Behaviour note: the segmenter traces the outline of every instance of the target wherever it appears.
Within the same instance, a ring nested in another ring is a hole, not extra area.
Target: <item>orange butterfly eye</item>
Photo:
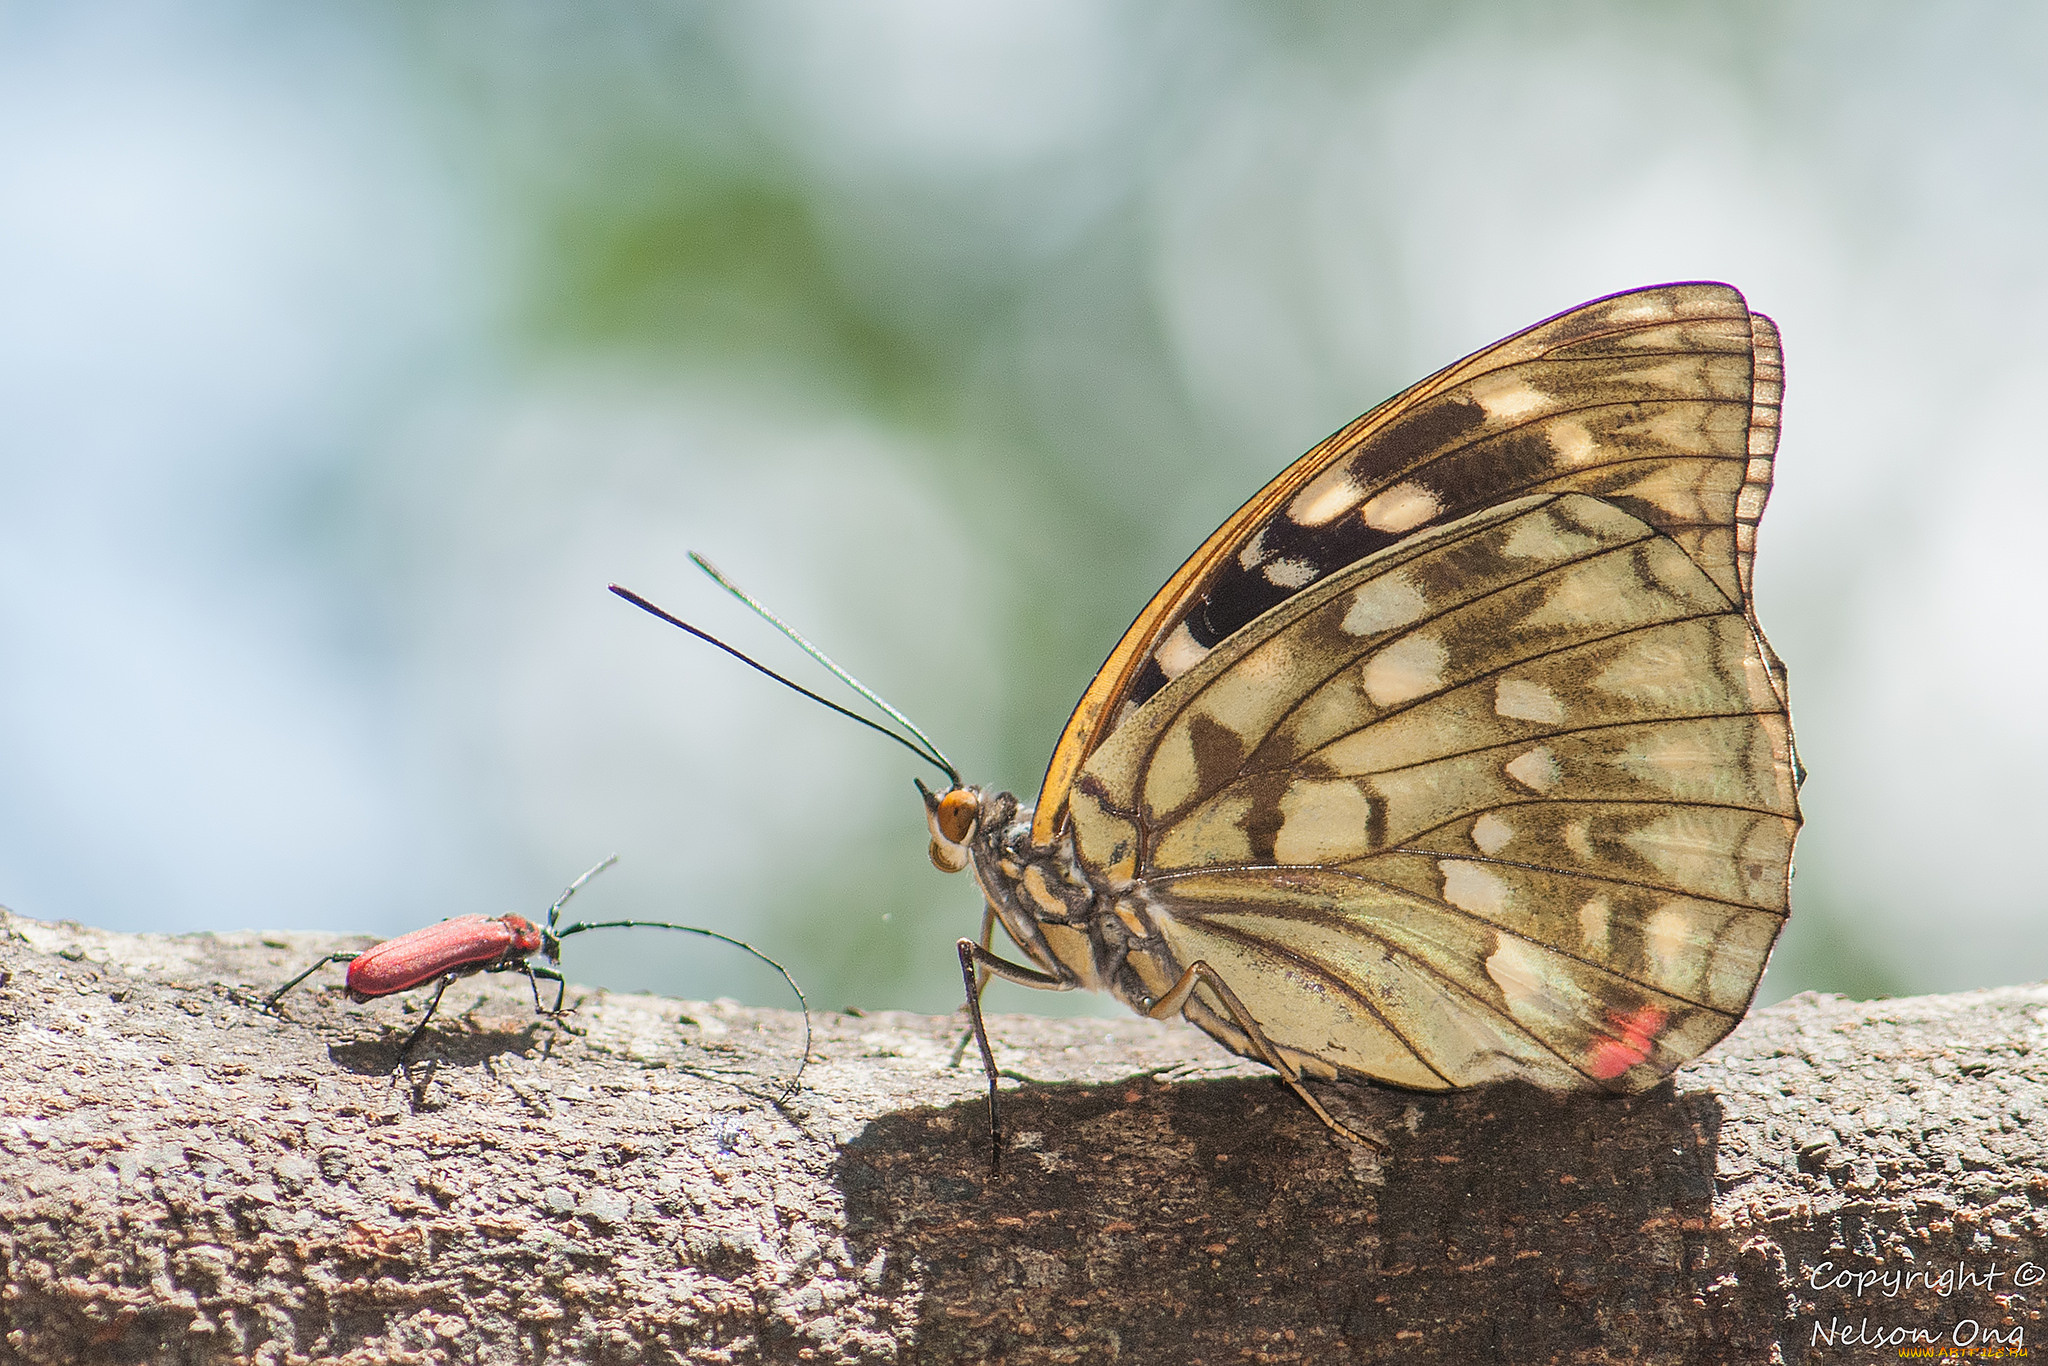
[[[930,858],[935,866],[944,872],[959,872],[967,866],[968,858],[965,846],[972,834],[979,818],[980,798],[978,792],[969,788],[956,788],[936,797],[927,794],[928,819],[932,835]]]
[[[978,818],[980,804],[978,794],[968,788],[959,788],[948,792],[939,798],[933,818],[936,832],[951,843],[964,843],[970,836]]]

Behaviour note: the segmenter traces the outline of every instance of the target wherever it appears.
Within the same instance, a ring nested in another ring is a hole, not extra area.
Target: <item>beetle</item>
[[[803,1055],[779,1099],[795,1094],[810,1051],[811,1025],[806,997],[785,967],[748,943],[715,931],[675,923],[635,920],[580,922],[557,928],[562,908],[588,881],[618,860],[613,854],[578,877],[549,908],[544,926],[517,914],[457,916],[360,950],[330,953],[270,993],[263,1001],[265,1010],[276,1010],[281,997],[330,963],[348,963],[344,989],[351,1000],[362,1003],[437,982],[424,1014],[399,1049],[403,1061],[423,1036],[449,984],[475,973],[522,972],[530,980],[536,1012],[554,1019],[562,1014],[567,981],[557,967],[531,963],[536,952],[551,965],[561,961],[561,940],[595,929],[658,928],[693,934],[733,945],[774,969],[797,996],[804,1018]],[[553,1006],[542,1006],[539,981],[554,982],[558,991]]]

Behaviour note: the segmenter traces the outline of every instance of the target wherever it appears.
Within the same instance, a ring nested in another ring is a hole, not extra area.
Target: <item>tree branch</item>
[[[1384,1158],[1339,1143],[1265,1071],[1228,1056],[1192,1029],[1129,1020],[990,1019],[1009,1088],[1004,1172],[991,1176],[978,1066],[954,1063],[958,1018],[822,1016],[805,1089],[780,1109],[770,1103],[795,1064],[799,1021],[788,1012],[571,991],[579,1009],[560,1026],[535,1018],[523,978],[471,978],[452,987],[410,1070],[394,1070],[408,1020],[401,1000],[347,1005],[335,970],[289,998],[283,1019],[256,1008],[261,994],[322,954],[363,942],[316,935],[130,936],[6,916],[0,970],[0,1358],[44,1362],[1159,1362],[1786,1362],[1897,1359],[1898,1332],[2031,1344],[2044,1295],[2026,1282],[2044,1264],[2043,987],[1862,1004],[1809,996],[1755,1014],[1728,1042],[1647,1096],[1558,1098],[1518,1086],[1444,1096],[1320,1086],[1339,1117],[1388,1142]]]

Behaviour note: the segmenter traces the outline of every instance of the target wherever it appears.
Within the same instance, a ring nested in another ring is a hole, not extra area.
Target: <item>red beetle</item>
[[[501,917],[459,916],[400,936],[357,954],[338,954],[325,961],[349,960],[346,983],[349,996],[358,1003],[416,987],[435,977],[451,978],[465,972],[525,969],[531,977],[558,980],[560,974],[525,963],[527,957],[543,948],[542,930],[524,917],[509,913]]]
[[[777,971],[796,995],[804,1014],[804,1055],[782,1096],[794,1094],[810,1050],[811,1030],[806,997],[784,967],[751,945],[716,931],[672,923],[629,920],[576,923],[557,929],[561,908],[586,882],[617,860],[614,854],[577,878],[549,909],[544,927],[518,915],[456,917],[416,930],[358,952],[332,952],[272,992],[263,1002],[266,1009],[274,1008],[283,995],[331,962],[347,962],[346,992],[358,1004],[439,981],[425,1013],[399,1050],[403,1060],[423,1035],[447,987],[457,979],[479,972],[523,972],[529,979],[537,1012],[552,1017],[560,1015],[567,982],[557,967],[532,965],[529,958],[537,952],[551,964],[561,961],[560,940],[588,930],[611,928],[665,928],[706,937],[737,946]],[[552,1006],[542,1007],[538,981],[555,982],[558,994]]]

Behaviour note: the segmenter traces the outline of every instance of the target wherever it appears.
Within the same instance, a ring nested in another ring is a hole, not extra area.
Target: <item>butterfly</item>
[[[986,902],[980,937],[957,942],[973,1030],[989,1085],[991,1142],[1001,1156],[997,1072],[979,1002],[990,976],[1047,990],[1103,989],[1150,1018],[1183,1016],[1234,1052],[1267,1063],[1333,1131],[1381,1147],[1332,1116],[1305,1083],[1351,1079],[1432,1091],[1517,1079],[1555,1090],[1643,1091],[1724,1037],[1745,1013],[1787,913],[1800,781],[1783,666],[1764,638],[1751,601],[1756,529],[1772,484],[1783,376],[1777,328],[1730,285],[1695,281],[1633,290],[1588,302],[1477,352],[1372,409],[1291,464],[1209,537],[1146,605],[1083,693],[1056,745],[1035,802],[967,783],[916,727],[701,561],[707,570],[911,730],[951,786],[924,794],[934,865],[973,874]],[[999,924],[1025,961],[993,951]]]
[[[1154,1019],[1182,1015],[1233,1051],[1271,1065],[1329,1125],[1349,1135],[1302,1083],[1352,1077],[1430,1091],[1516,1078],[1556,1090],[1642,1091],[1723,1038],[1746,1011],[1787,912],[1799,782],[1784,670],[1758,627],[1751,595],[1756,529],[1773,480],[1783,365],[1776,327],[1726,284],[1682,283],[1630,291],[1580,305],[1462,360],[1366,413],[1289,466],[1205,541],[1144,608],[1085,691],[1056,745],[1036,803],[966,785],[926,797],[935,864],[973,871],[993,922],[959,948],[971,1002],[991,974],[1032,987],[1104,989]],[[994,922],[1023,950],[1020,965],[988,948]],[[973,1018],[993,1096],[995,1069],[978,1011]]]

